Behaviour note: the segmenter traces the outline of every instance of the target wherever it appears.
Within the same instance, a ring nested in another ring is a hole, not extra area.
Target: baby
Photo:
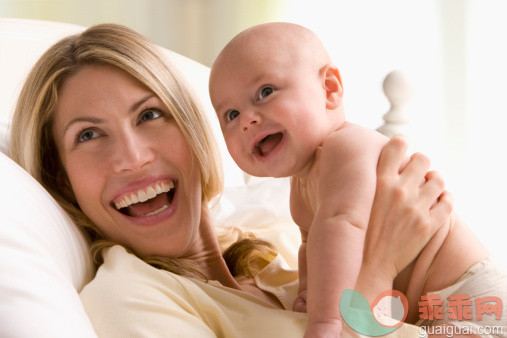
[[[210,78],[210,94],[230,154],[242,170],[253,176],[291,177],[290,209],[294,221],[300,228],[302,239],[299,255],[300,288],[293,310],[309,312],[307,336],[337,336],[341,333],[340,298],[344,289],[353,289],[361,266],[364,241],[376,186],[376,168],[379,155],[387,139],[379,133],[347,122],[344,115],[342,81],[337,67],[333,65],[324,47],[314,33],[300,26],[286,23],[272,23],[251,27],[233,38],[221,52],[212,67]],[[450,222],[439,230],[414,262],[397,276],[394,287],[406,295],[409,302],[408,323],[418,320],[418,301],[421,295],[450,286],[473,265],[488,256],[487,252],[456,216],[452,215]]]

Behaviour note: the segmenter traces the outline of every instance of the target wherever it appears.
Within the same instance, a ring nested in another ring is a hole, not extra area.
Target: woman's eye
[[[228,112],[227,111],[226,118],[227,122],[229,122],[236,118],[240,113],[236,110],[232,110]]]
[[[99,133],[93,130],[84,130],[78,134],[77,140],[78,144],[80,142],[84,142],[95,138],[99,136]]]
[[[274,92],[276,90],[273,87],[267,86],[261,89],[259,93],[258,100],[261,100],[265,98]]]
[[[162,115],[161,112],[154,110],[147,110],[143,112],[142,112],[140,117],[140,121],[143,122],[150,120],[156,119]]]

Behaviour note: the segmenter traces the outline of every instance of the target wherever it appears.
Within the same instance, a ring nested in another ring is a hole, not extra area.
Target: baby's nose
[[[243,132],[245,132],[254,125],[260,124],[262,120],[261,115],[254,111],[249,111],[251,112],[244,112],[240,115],[241,121],[241,127]]]
[[[251,125],[254,125],[258,123],[257,119],[253,119],[249,121],[243,126],[243,129],[242,127],[243,132],[246,132]]]

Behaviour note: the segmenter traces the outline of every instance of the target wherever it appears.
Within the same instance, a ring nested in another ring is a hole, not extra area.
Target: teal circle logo
[[[408,311],[408,302],[405,296],[400,292],[396,290],[389,290],[381,293],[370,306],[362,294],[354,290],[346,289],[343,293],[340,302],[340,309],[342,317],[346,324],[354,330],[364,335],[371,336],[380,336],[388,334],[394,331],[400,327],[406,318]]]

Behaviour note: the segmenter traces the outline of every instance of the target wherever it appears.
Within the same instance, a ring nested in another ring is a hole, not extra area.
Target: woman
[[[98,334],[106,336],[242,336],[302,336],[307,315],[279,309],[290,309],[297,290],[296,274],[285,269],[280,257],[268,243],[254,240],[238,241],[222,255],[207,203],[222,190],[220,161],[207,122],[184,82],[149,41],[125,27],[114,25],[97,25],[78,35],[64,39],[48,50],[33,68],[22,90],[12,125],[11,153],[13,158],[45,187],[89,236],[99,270],[95,278],[81,293],[83,303]],[[414,259],[434,232],[448,217],[451,205],[450,196],[443,192],[443,181],[434,173],[426,173],[430,163],[421,155],[415,155],[400,175],[399,170],[406,148],[402,139],[396,137],[384,150],[379,166],[379,182],[370,220],[362,271],[356,288],[370,300],[383,290],[392,288],[394,278]],[[418,187],[424,176],[427,183]]]

